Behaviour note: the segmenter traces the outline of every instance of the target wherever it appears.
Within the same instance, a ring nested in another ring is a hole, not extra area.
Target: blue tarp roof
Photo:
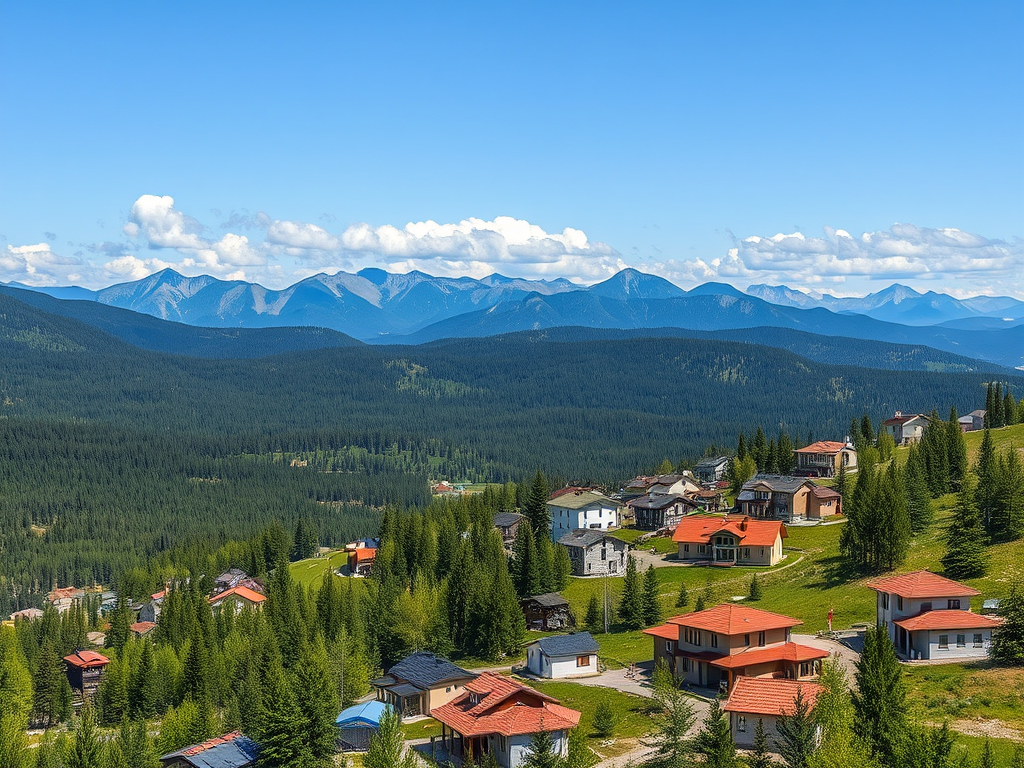
[[[343,728],[372,726],[378,728],[382,715],[390,708],[387,704],[377,701],[370,701],[351,706],[342,711],[336,719],[336,726]]]

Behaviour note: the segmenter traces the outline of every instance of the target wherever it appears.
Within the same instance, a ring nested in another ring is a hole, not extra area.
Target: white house
[[[567,678],[594,675],[598,674],[598,645],[589,632],[580,632],[575,634],[552,636],[539,639],[527,645],[527,670],[538,677],[553,678]]]
[[[885,625],[899,655],[906,659],[951,660],[988,657],[992,630],[1002,624],[999,618],[970,612],[970,598],[981,593],[967,586],[926,571],[917,572],[876,580],[867,586],[877,592],[876,622]]]
[[[824,688],[813,682],[785,679],[748,677],[742,676],[737,678],[726,703],[722,708],[728,714],[733,742],[739,747],[749,749],[754,746],[757,722],[761,721],[772,745],[777,730],[776,726],[781,716],[790,717],[796,713],[796,700],[799,694],[811,712]],[[816,738],[820,738],[820,726],[816,726]]]
[[[905,414],[900,411],[896,411],[893,417],[882,422],[884,428],[893,438],[896,445],[904,445],[918,442],[922,439],[924,431],[928,426],[930,419],[924,414]]]
[[[551,520],[551,541],[557,543],[566,533],[579,529],[608,530],[619,526],[619,506],[617,502],[598,492],[578,489],[570,489],[555,493],[546,504]]]

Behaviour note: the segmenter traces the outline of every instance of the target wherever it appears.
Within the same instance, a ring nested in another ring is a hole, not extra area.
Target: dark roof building
[[[426,651],[420,651],[410,655],[390,668],[385,676],[370,682],[378,691],[378,700],[389,704],[404,716],[430,713],[432,709],[451,700],[461,693],[467,683],[476,678],[476,674],[461,668],[447,660]]]
[[[248,768],[255,765],[258,755],[258,747],[255,742],[237,731],[164,755],[159,759],[163,768]]]
[[[528,629],[547,631],[563,629],[570,629],[575,627],[575,619],[570,609],[569,601],[557,593],[546,593],[522,599],[520,603]]]

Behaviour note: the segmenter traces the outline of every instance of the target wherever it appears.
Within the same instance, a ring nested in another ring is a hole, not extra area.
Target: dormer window
[[[474,692],[471,692],[469,697],[471,705],[475,706],[480,703],[480,698],[478,694]]]
[[[953,610],[959,610],[961,607],[961,603],[960,599],[948,599],[947,603],[948,605],[948,609]]]

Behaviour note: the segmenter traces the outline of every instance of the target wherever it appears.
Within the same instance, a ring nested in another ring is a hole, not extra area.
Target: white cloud
[[[128,223],[122,230],[131,238],[142,236],[149,242],[150,247],[159,248],[192,249],[191,250],[206,248],[208,244],[200,235],[202,228],[196,221],[185,216],[174,208],[174,199],[169,196],[141,195],[132,206]]]
[[[851,282],[909,280],[946,281],[951,289],[965,281],[976,286],[975,294],[1004,278],[1014,283],[1024,271],[1024,241],[1017,239],[1010,242],[988,238],[954,228],[934,229],[896,223],[888,231],[866,232],[855,238],[846,230],[825,228],[823,237],[810,237],[798,232],[767,237],[753,236],[740,240],[722,257],[708,261],[700,259],[665,263],[666,276],[685,285],[710,279],[797,284],[840,284]],[[1016,285],[1002,287],[1001,292],[1020,290]]]
[[[274,220],[267,228],[267,242],[293,249],[326,251],[333,252],[338,250],[341,243],[340,239],[317,225],[299,222]]]
[[[53,252],[48,242],[30,245],[16,246],[7,245],[0,253],[0,282],[18,282],[28,285],[39,286],[66,285],[81,277],[80,270],[84,263],[82,259],[66,256]]]

